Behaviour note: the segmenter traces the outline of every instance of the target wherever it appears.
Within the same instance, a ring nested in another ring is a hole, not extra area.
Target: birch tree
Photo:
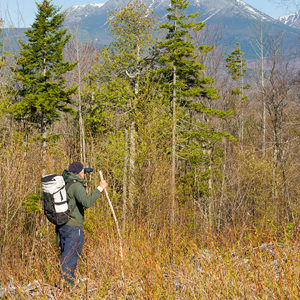
[[[122,133],[124,140],[124,157],[123,180],[123,216],[125,219],[127,207],[132,211],[135,204],[135,180],[136,142],[137,138],[136,125],[136,121],[137,99],[140,92],[140,85],[143,83],[147,69],[145,59],[149,52],[152,42],[152,32],[154,21],[153,15],[144,5],[139,2],[134,2],[119,10],[112,12],[109,18],[110,30],[113,38],[113,42],[101,51],[98,62],[95,66],[89,77],[90,81],[88,88],[90,94],[93,94],[92,107],[89,116],[89,120],[92,127],[97,131],[105,132],[106,134],[117,131]]]

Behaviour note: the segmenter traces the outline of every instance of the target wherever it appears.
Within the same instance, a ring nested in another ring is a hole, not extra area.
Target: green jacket
[[[78,226],[83,227],[84,219],[84,209],[92,206],[100,195],[100,190],[96,189],[88,196],[84,185],[86,181],[72,173],[67,170],[64,170],[62,175],[66,183],[70,182],[74,182],[67,189],[67,195],[69,202],[69,209],[71,213],[71,219],[65,225],[72,226]]]

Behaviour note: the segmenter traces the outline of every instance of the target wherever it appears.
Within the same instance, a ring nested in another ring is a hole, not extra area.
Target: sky
[[[35,0],[0,0],[0,18],[4,19],[4,27],[12,26],[17,27],[29,27],[34,21],[35,17],[36,7]],[[299,0],[243,0],[248,4],[261,11],[269,15],[274,18],[291,13],[297,11],[296,5],[291,5],[287,6],[283,4],[278,4],[281,2],[295,2],[299,4]],[[92,3],[98,3],[107,1],[105,0],[52,0],[54,4],[62,8],[63,10],[71,6],[76,5]],[[43,0],[38,0],[39,3]]]

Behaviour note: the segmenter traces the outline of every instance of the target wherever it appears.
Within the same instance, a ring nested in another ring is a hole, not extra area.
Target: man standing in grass
[[[107,186],[106,181],[101,181],[98,187],[88,196],[85,188],[86,180],[84,180],[84,165],[80,162],[74,162],[69,165],[68,170],[64,170],[62,175],[66,183],[67,195],[69,203],[70,219],[67,223],[56,227],[56,229],[60,237],[61,258],[60,265],[60,270],[64,286],[74,286],[75,271],[79,257],[80,258],[84,241],[84,234],[83,230],[84,218],[84,210],[92,206],[98,198],[100,194]]]

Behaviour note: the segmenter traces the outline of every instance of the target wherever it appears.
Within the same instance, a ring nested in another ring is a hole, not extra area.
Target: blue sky
[[[33,23],[35,16],[36,6],[34,0],[0,0],[0,18],[3,18],[5,21],[5,27],[12,25],[15,27],[29,27]],[[248,4],[269,15],[274,18],[291,13],[296,11],[296,7],[291,5],[287,8],[283,4],[279,5],[280,0],[243,0]],[[105,0],[53,0],[53,3],[65,9],[73,5],[77,5],[90,3],[105,2]],[[39,3],[43,0],[38,0]],[[299,3],[299,0],[294,1]]]

